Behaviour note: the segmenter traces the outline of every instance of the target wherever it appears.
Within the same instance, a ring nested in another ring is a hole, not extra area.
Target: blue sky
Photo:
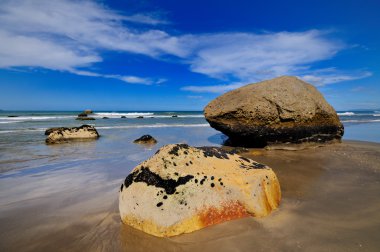
[[[294,75],[316,86],[337,110],[366,109],[380,109],[380,1],[240,1],[155,0],[93,1],[46,0],[0,0],[0,109],[11,110],[78,110],[89,108],[96,110],[201,110],[209,101],[222,93],[240,86],[283,75]]]

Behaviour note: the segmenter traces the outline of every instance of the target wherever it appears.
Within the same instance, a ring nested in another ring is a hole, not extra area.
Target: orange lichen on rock
[[[162,146],[156,154],[136,167],[126,178],[120,188],[119,203],[119,209],[122,222],[150,234],[161,237],[169,237],[198,230],[219,223],[248,216],[265,217],[278,207],[281,196],[279,181],[271,168],[252,160],[216,147],[192,147],[184,144]]]
[[[250,216],[250,215],[246,210],[245,208],[240,202],[236,201],[232,201],[224,203],[218,208],[213,206],[208,208],[201,211],[200,210],[199,216],[200,220],[204,227],[209,226],[231,220]]]

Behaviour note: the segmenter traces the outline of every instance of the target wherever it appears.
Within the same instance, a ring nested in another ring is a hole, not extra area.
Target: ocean
[[[85,124],[93,125],[104,135],[109,134],[112,130],[119,129],[142,129],[165,128],[169,130],[173,128],[187,128],[192,127],[209,128],[209,125],[205,119],[202,111],[144,111],[146,112],[126,111],[110,112],[105,111],[95,112],[92,116],[97,120],[91,121],[80,121],[74,120],[81,111],[0,111],[0,144],[5,144],[20,141],[24,143],[37,141],[40,142],[46,137],[42,134],[47,128],[54,127],[70,127]],[[380,142],[380,111],[367,110],[369,111],[339,111],[337,112],[345,128],[344,140],[360,140],[365,141]]]
[[[194,145],[221,145],[226,138],[223,134],[211,128],[205,119],[202,111],[119,111],[115,112],[105,111],[98,111],[91,115],[97,120],[89,121],[82,121],[74,120],[81,111],[0,111],[0,176],[8,176],[3,172],[10,172],[26,168],[26,171],[35,172],[35,168],[41,169],[46,166],[53,166],[57,162],[65,162],[69,160],[79,160],[84,157],[88,159],[94,158],[99,159],[108,159],[110,154],[115,157],[125,158],[126,155],[131,157],[125,161],[132,166],[136,165],[136,160],[140,161],[149,156],[150,152],[131,142],[145,134],[150,134],[158,140],[158,144],[151,148],[156,149],[165,144],[182,142]],[[380,142],[380,111],[337,111],[345,127],[344,140],[355,140],[375,142]],[[83,124],[94,125],[102,137],[97,141],[82,143],[73,143],[54,146],[47,146],[44,142],[45,138],[44,131],[51,127],[66,127],[79,126]]]
[[[227,233],[223,242],[234,239],[233,246],[239,247],[250,246],[251,238],[259,236],[260,232],[252,234],[259,227],[255,220],[243,221],[241,225],[233,225],[226,229],[210,229],[215,231],[197,233],[184,239],[194,239],[191,243],[165,239],[161,240],[136,232],[121,224],[118,209],[118,191],[121,184],[134,167],[151,156],[163,145],[174,143],[186,143],[193,146],[219,146],[226,139],[224,135],[210,127],[201,111],[142,112],[130,111],[106,112],[95,112],[92,116],[97,119],[93,121],[78,121],[74,119],[80,111],[69,112],[23,111],[0,111],[0,222],[0,251],[51,251],[59,247],[66,251],[140,251],[155,251],[160,251],[167,246],[185,246],[198,244],[199,236],[206,234],[202,246],[206,246],[211,239],[217,241],[214,247],[219,247],[219,238],[207,238],[207,234],[219,236],[221,230]],[[276,169],[283,182],[284,204],[281,213],[287,214],[287,207],[299,204],[293,202],[291,193],[299,195],[298,189],[291,182],[308,181],[303,177],[295,181],[291,180],[305,173],[304,168],[310,167],[309,173],[327,169],[326,165],[333,167],[344,167],[342,178],[348,166],[352,163],[354,171],[358,168],[350,159],[345,163],[340,163],[348,158],[335,158],[330,161],[317,162],[337,153],[352,157],[355,153],[346,151],[338,151],[345,145],[330,148],[337,148],[338,152],[326,148],[297,152],[270,151],[254,158],[273,167],[288,169],[283,174],[281,169]],[[338,111],[339,115],[345,126],[345,139],[380,142],[380,113],[376,111]],[[54,145],[46,145],[44,131],[49,127],[78,126],[84,124],[95,125],[101,136],[98,140]],[[156,138],[158,143],[152,146],[136,145],[132,141],[145,134],[149,134]],[[362,158],[360,165],[375,159],[378,153],[366,149],[355,154]],[[379,189],[375,188],[373,194],[367,194],[377,198]],[[359,188],[358,199],[362,198],[362,187]],[[245,227],[235,232],[233,227]],[[364,158],[365,154],[372,154],[371,158]],[[281,178],[293,169],[287,178]],[[369,179],[377,179],[371,175]],[[334,213],[342,211],[334,209]],[[336,185],[334,172],[333,180]],[[291,188],[297,189],[294,193]],[[324,203],[320,205],[333,205]]]

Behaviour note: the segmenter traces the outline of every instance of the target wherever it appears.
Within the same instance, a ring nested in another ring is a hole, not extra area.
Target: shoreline
[[[319,148],[294,151],[252,149],[242,155],[268,165],[275,171],[280,181],[283,197],[279,210],[262,219],[251,217],[227,222],[192,233],[170,238],[159,238],[148,235],[122,224],[118,212],[117,201],[119,184],[128,173],[126,160],[117,156],[103,161],[90,159],[75,163],[68,163],[64,167],[30,175],[25,174],[2,179],[0,198],[1,206],[0,219],[2,223],[0,233],[0,249],[4,251],[39,251],[46,250],[79,251],[83,250],[90,251],[154,251],[171,250],[192,251],[196,250],[211,251],[217,249],[223,251],[239,250],[244,251],[253,247],[259,250],[319,251],[323,250],[346,251],[363,248],[367,251],[375,251],[380,245],[376,235],[380,232],[380,201],[377,196],[380,189],[380,144],[361,141],[343,141],[343,143],[330,145]],[[154,154],[155,148],[149,150],[134,162]]]

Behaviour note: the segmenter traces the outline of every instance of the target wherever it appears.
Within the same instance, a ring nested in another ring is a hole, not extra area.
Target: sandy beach
[[[210,227],[193,233],[170,238],[159,238],[148,235],[122,224],[118,211],[118,193],[119,185],[133,166],[153,154],[158,147],[149,148],[135,147],[129,149],[129,157],[121,149],[111,158],[104,148],[112,141],[115,150],[121,142],[106,137],[97,144],[91,143],[81,143],[50,148],[50,151],[56,151],[54,159],[63,161],[69,150],[71,154],[79,151],[78,156],[70,161],[61,163],[57,161],[52,167],[40,166],[38,172],[25,169],[18,172],[2,174],[0,189],[0,222],[0,251],[7,251],[216,251],[269,251],[377,251],[380,246],[380,202],[378,195],[380,188],[380,144],[355,141],[347,141],[322,147],[296,151],[251,149],[244,155],[273,168],[280,181],[283,196],[280,208],[266,218],[245,218]],[[198,133],[197,137],[189,141],[192,144],[208,144],[203,139],[211,140],[217,137],[212,129],[187,129],[188,134]],[[174,139],[155,130],[162,144]],[[94,156],[83,156],[84,150]]]
[[[22,0],[0,0],[0,252],[120,252],[294,252],[380,252],[380,0],[356,1],[200,1]]]

